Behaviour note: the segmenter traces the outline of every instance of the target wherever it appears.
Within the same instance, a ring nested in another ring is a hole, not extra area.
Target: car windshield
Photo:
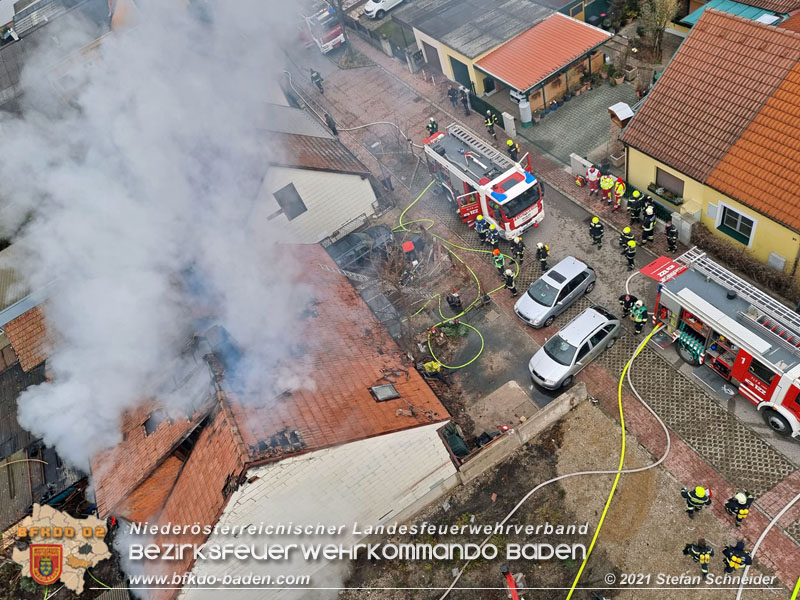
[[[527,294],[536,302],[547,307],[552,307],[555,301],[558,291],[558,290],[547,283],[542,279],[538,279],[529,287]]]
[[[546,354],[552,359],[558,363],[567,366],[571,365],[576,352],[577,348],[568,343],[557,334],[542,346]]]
[[[523,211],[538,202],[540,196],[538,184],[534,184],[527,190],[512,200],[502,205],[501,209],[506,218],[510,219],[516,216]]]

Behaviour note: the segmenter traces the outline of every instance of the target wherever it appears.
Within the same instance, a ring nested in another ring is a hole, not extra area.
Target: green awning
[[[782,20],[785,16],[774,12],[751,6],[732,0],[711,0],[681,20],[680,22],[693,26],[698,20],[702,14],[706,9],[711,8],[752,20],[759,20],[768,24],[773,24]],[[761,18],[767,15],[766,19]],[[770,19],[772,16],[774,20]]]

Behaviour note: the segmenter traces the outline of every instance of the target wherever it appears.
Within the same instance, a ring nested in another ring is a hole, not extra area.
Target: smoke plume
[[[265,175],[268,157],[281,149],[268,146],[255,123],[263,120],[264,104],[284,62],[279,47],[286,35],[295,36],[297,20],[288,13],[293,3],[268,0],[206,3],[144,2],[135,27],[106,35],[94,49],[67,66],[46,49],[29,60],[23,75],[24,101],[21,113],[2,120],[1,222],[31,254],[24,269],[34,290],[47,289],[46,317],[50,340],[48,365],[51,381],[23,392],[19,402],[19,421],[76,466],[86,470],[91,453],[117,443],[120,415],[146,397],[160,397],[171,411],[184,409],[185,395],[163,393],[162,382],[195,328],[194,318],[211,308],[248,357],[239,384],[269,398],[270,390],[291,387],[273,367],[283,353],[300,291],[285,280],[290,257],[276,251],[268,224],[251,220],[256,195]],[[68,30],[55,21],[47,26],[61,38],[87,35],[71,21]]]

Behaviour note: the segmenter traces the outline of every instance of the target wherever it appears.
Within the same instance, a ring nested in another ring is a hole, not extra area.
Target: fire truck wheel
[[[787,435],[791,434],[791,427],[788,421],[778,412],[772,409],[765,409],[763,413],[763,417],[768,426],[776,432],[782,435]]]
[[[686,348],[683,345],[679,344],[677,346],[677,351],[680,357],[687,363],[691,365],[695,366],[699,365],[699,362],[695,356]]]

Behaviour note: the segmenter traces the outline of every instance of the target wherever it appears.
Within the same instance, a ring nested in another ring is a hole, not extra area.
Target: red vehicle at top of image
[[[304,38],[310,38],[323,54],[326,54],[344,43],[344,34],[337,14],[331,5],[323,1],[315,1],[306,4],[303,14],[306,28],[304,32]]]
[[[429,171],[449,200],[457,204],[462,221],[472,226],[479,214],[490,224],[494,224],[503,239],[509,240],[521,235],[527,228],[538,226],[544,216],[543,205],[543,186],[532,172],[529,158],[523,157],[520,162],[515,162],[483,141],[475,134],[458,124],[450,124],[445,131],[438,131],[424,141],[424,150]]]

